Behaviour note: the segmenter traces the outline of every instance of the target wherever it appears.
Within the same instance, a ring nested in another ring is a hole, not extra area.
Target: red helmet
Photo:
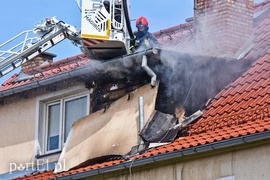
[[[148,26],[148,21],[145,17],[141,16],[136,20],[136,26],[141,25],[143,25]]]

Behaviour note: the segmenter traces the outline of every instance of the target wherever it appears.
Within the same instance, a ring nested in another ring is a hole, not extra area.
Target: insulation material
[[[93,159],[106,156],[115,155],[125,155],[130,151],[132,147],[138,145],[139,141],[139,112],[138,99],[141,95],[144,99],[144,118],[149,119],[155,108],[155,103],[158,89],[158,85],[153,88],[149,83],[123,97],[111,104],[109,108],[104,113],[104,110],[98,111],[75,122],[69,134],[66,142],[59,159],[58,166],[53,173],[57,173],[69,170]]]

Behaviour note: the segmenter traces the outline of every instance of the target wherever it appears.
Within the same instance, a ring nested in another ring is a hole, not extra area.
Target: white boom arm
[[[130,39],[133,39],[133,33],[130,25],[129,12],[130,7],[129,4],[129,0],[82,0],[81,9],[81,30],[80,30],[73,26],[57,20],[55,17],[50,18],[46,18],[38,22],[33,30],[24,31],[11,39],[0,45],[0,78],[20,66],[27,61],[32,59],[52,47],[66,38],[70,39],[75,45],[80,44],[82,52],[84,52],[89,58],[101,60],[106,60],[121,56],[129,53]],[[75,0],[77,3],[79,6],[79,1]]]
[[[20,66],[27,61],[32,59],[65,39],[66,38],[70,39],[75,45],[80,43],[80,31],[75,27],[58,20],[55,17],[51,18],[47,18],[36,23],[35,28],[31,30],[28,30],[21,33],[0,45],[0,78]]]

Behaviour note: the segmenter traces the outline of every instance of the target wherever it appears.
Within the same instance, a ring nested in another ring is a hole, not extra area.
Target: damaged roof
[[[256,60],[249,69],[238,78],[227,86],[221,91],[209,102],[200,119],[195,123],[182,128],[184,136],[178,138],[168,144],[151,148],[144,153],[135,155],[124,159],[109,160],[109,161],[71,170],[57,174],[54,174],[52,170],[37,173],[18,178],[19,179],[45,179],[58,177],[60,179],[68,176],[77,177],[85,177],[98,174],[109,171],[129,168],[132,164],[133,167],[145,163],[149,163],[160,160],[174,158],[229,146],[244,144],[244,143],[269,138],[270,132],[270,78],[269,80],[270,72],[270,15],[268,7],[270,7],[270,0],[254,5],[256,13],[266,8],[260,20],[254,28],[255,34],[255,39],[252,49],[244,55],[243,59],[256,58]],[[185,40],[189,43],[192,39],[192,24],[189,22],[184,25],[180,25],[160,31],[155,33],[162,45],[170,48],[179,43],[185,46]],[[12,82],[16,75],[3,84],[1,91],[29,82],[28,80],[20,82],[22,84],[16,84],[19,82]],[[67,66],[70,71],[71,66]]]
[[[145,55],[149,60],[154,59],[152,62],[158,60],[155,53],[151,49],[141,52],[135,53],[131,55],[126,55],[103,62],[88,59],[85,54],[81,54],[61,60],[51,63],[43,63],[45,64],[34,68],[32,68],[25,73],[21,71],[19,74],[15,74],[0,86],[0,98],[4,97],[29,90],[34,88],[43,87],[50,84],[62,82],[64,80],[75,78],[82,79],[89,81],[95,81],[92,79],[98,80],[107,81],[111,79],[119,79],[127,77],[130,73],[133,76],[138,75],[139,71],[136,71],[132,65],[135,64],[141,63],[142,56]],[[130,63],[124,63],[128,61]]]

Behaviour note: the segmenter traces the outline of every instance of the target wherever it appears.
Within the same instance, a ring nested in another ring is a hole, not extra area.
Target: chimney
[[[51,63],[53,62],[53,58],[57,56],[56,55],[51,53],[45,52],[43,52],[34,58],[28,61],[23,64],[22,65],[21,71],[26,74],[31,74],[31,70],[32,70],[47,62],[47,63]]]
[[[195,19],[194,23],[195,31],[195,45],[197,50],[201,53],[213,56],[224,57],[232,57],[237,51],[253,34],[253,14],[254,0],[194,0],[194,15]]]

